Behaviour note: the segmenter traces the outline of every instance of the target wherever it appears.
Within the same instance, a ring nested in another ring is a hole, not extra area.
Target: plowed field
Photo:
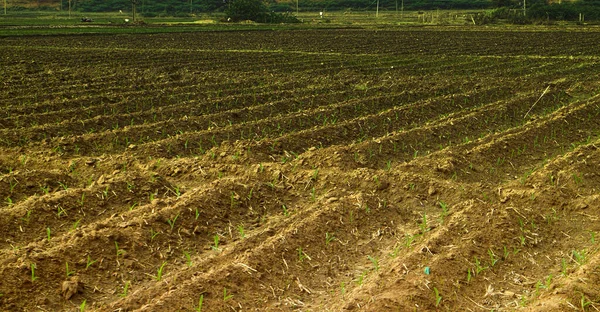
[[[363,311],[598,310],[600,306],[600,79],[600,34],[597,30],[547,31],[478,31],[431,29],[411,30],[314,30],[210,32],[170,34],[0,37],[0,277],[0,309],[6,311]]]

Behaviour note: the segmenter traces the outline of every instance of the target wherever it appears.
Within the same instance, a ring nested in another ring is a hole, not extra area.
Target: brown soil
[[[598,310],[600,306],[600,172],[600,75],[599,32],[589,29],[535,32],[444,30],[435,28],[412,30],[334,30],[223,32],[108,36],[94,35],[0,38],[1,76],[0,103],[0,236],[0,308],[10,311],[194,311],[220,311],[337,311]]]

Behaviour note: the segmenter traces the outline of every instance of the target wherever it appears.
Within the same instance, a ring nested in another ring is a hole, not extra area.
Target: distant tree
[[[237,22],[247,20],[258,22],[267,22],[267,18],[269,14],[267,7],[262,0],[228,0],[226,12],[227,18],[234,22]]]

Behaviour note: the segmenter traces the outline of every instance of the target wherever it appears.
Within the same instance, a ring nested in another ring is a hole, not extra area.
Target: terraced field
[[[0,275],[0,308],[10,311],[331,311],[530,310],[537,311],[598,310],[600,306],[600,171],[600,32],[590,29],[539,31],[475,31],[464,29],[425,28],[393,30],[366,29],[210,32],[173,34],[0,37],[1,76],[0,101]]]

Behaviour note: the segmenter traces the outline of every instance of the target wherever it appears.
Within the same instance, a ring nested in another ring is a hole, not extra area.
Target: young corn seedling
[[[237,229],[239,234],[241,238],[245,238],[245,232],[243,224],[239,225],[238,224]]]
[[[84,301],[80,304],[79,309],[80,312],[86,311],[85,310],[86,305],[86,301],[84,298]]]
[[[419,225],[422,235],[423,234],[429,230],[428,226],[427,225],[427,215],[425,214],[423,214],[422,221]]]
[[[226,301],[232,298],[233,296],[233,295],[228,293],[226,288],[224,288],[223,295],[223,300]]]
[[[476,256],[475,258],[475,272],[477,275],[486,269],[486,268],[481,265],[480,261]]]
[[[67,212],[59,205],[57,209],[57,217],[59,218],[64,215],[65,216],[67,216]]]
[[[440,303],[441,303],[442,297],[439,292],[437,288],[435,287],[432,289],[434,290],[435,298],[435,306],[438,307],[439,307]]]
[[[185,252],[183,252],[186,259],[186,262],[189,268],[190,267],[193,265],[191,258],[191,256],[189,252],[183,251]]]
[[[284,203],[282,206],[283,211],[283,215],[286,217],[289,217],[289,212],[286,205]]]
[[[69,265],[67,261],[66,263],[66,276],[69,277],[75,273],[74,269],[72,272],[69,268]]]
[[[215,243],[211,247],[213,250],[218,251],[219,249],[219,235],[217,234],[216,233],[213,237],[213,243]]]
[[[378,261],[376,258],[369,256],[366,257],[371,261],[371,262],[373,265],[375,271],[378,271],[379,270],[379,266]]]
[[[119,248],[119,246],[117,242],[116,241],[114,242],[116,251],[116,256],[117,258],[124,253],[124,250]]]
[[[51,231],[49,227],[47,227],[46,231],[47,237],[47,241],[50,241],[51,239]]]
[[[298,247],[297,251],[298,253],[298,260],[299,262],[303,262],[304,259],[308,258],[307,254],[302,250],[302,247]],[[310,258],[309,259],[310,261]]]
[[[499,259],[497,258],[496,257],[492,250],[490,249],[488,249],[488,254],[490,258],[490,262],[491,266],[493,266],[497,263]]]
[[[165,267],[167,263],[166,261],[162,263],[162,264],[157,271],[157,275],[153,276],[153,278],[157,281],[161,281],[163,275],[164,267]]]
[[[35,263],[31,263],[30,267],[31,271],[31,281],[34,282],[39,278],[35,276],[36,263],[35,265]]]
[[[471,283],[470,282],[472,278],[472,270],[473,269],[469,268],[467,270],[467,283]]]
[[[126,282],[123,288],[122,294],[121,292],[119,295],[120,297],[124,297],[123,298],[127,296],[128,291],[130,284],[129,280],[128,282]]]
[[[326,245],[330,245],[328,244],[335,239],[335,236],[334,235],[327,232],[326,233]]]
[[[88,255],[87,257],[86,270],[96,262],[98,261],[96,260],[92,260],[90,256]]]
[[[197,312],[201,312],[202,310],[203,303],[204,297],[203,295],[200,295],[197,307],[196,307],[193,309]]]
[[[151,227],[150,231],[151,237],[151,241],[153,241],[156,236],[160,234],[160,232],[155,232]]]
[[[71,230],[73,231],[77,229],[82,219],[79,219],[75,221],[72,226]]]
[[[179,216],[179,214],[176,215],[176,216],[171,219],[168,219],[167,222],[170,226],[171,231],[173,231],[175,224],[176,221]]]

